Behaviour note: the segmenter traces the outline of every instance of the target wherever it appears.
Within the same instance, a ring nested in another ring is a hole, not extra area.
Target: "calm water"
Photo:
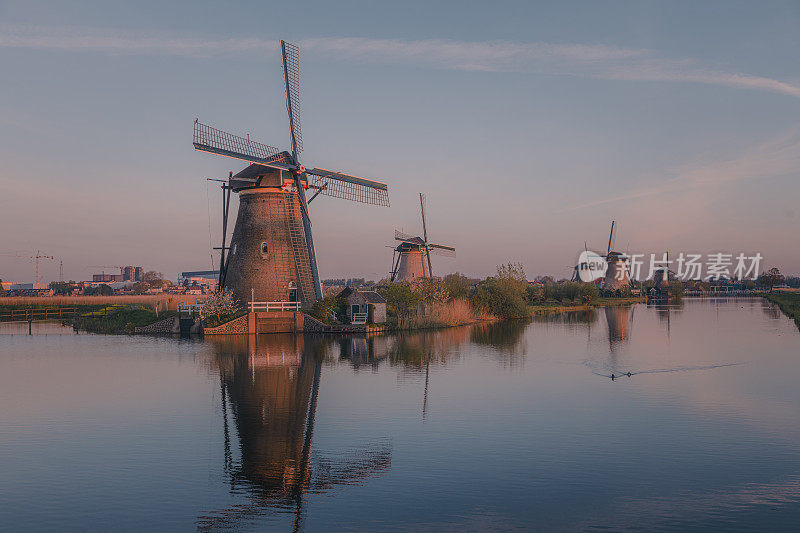
[[[187,340],[75,334],[56,325],[37,325],[29,337],[26,326],[2,326],[0,333],[0,529],[12,531],[273,530],[538,530],[647,529],[791,530],[800,524],[800,340],[796,326],[764,301],[686,301],[682,308],[658,309],[642,305],[519,322],[366,339],[325,339],[263,336],[256,342],[240,339]],[[633,372],[612,382],[606,375]]]

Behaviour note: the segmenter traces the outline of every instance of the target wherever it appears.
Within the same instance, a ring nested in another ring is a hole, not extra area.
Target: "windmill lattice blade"
[[[430,253],[441,256],[454,257],[456,256],[456,252],[455,248],[447,246],[434,244],[429,244],[428,247]]]
[[[226,132],[195,121],[194,128],[193,142],[195,149],[263,165],[287,170],[295,168],[285,152],[282,152],[277,148]]]
[[[417,239],[417,237],[412,236],[402,232],[398,230],[395,230],[395,239],[401,241],[409,241]]]
[[[286,94],[290,126],[290,136],[296,152],[299,154],[303,149],[300,116],[300,80],[299,49],[296,45],[283,41],[281,41]]]
[[[368,204],[389,207],[388,189],[387,184],[316,167],[306,171],[311,187],[318,187],[328,186],[324,189],[319,194]]]

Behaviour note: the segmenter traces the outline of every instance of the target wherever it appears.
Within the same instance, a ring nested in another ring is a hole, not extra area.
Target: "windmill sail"
[[[405,233],[398,230],[395,230],[395,240],[404,241],[416,241],[420,239],[419,237],[415,237]]]
[[[363,203],[389,207],[388,186],[384,183],[320,168],[314,168],[305,172],[309,178],[309,185],[314,188],[326,187],[319,192],[322,195],[344,199]]]
[[[193,138],[193,145],[196,150],[207,152],[283,170],[290,170],[296,168],[287,153],[281,151],[277,148],[251,140],[247,137],[238,136],[212,127],[195,120]]]
[[[294,158],[302,151],[303,147],[300,118],[300,85],[299,50],[297,46],[287,42],[281,41],[287,108],[287,112],[289,117],[290,139],[292,145]]]
[[[454,247],[447,246],[443,245],[433,244],[428,244],[428,248],[430,252],[435,255],[445,256],[450,257],[456,257],[456,251]]]

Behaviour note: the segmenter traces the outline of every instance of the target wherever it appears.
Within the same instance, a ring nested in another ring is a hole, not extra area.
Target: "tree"
[[[759,285],[764,286],[768,286],[771,293],[774,287],[774,286],[782,283],[784,279],[783,275],[778,268],[774,267],[763,273],[759,278]]]
[[[105,284],[101,284],[98,288],[98,291],[99,295],[104,296],[109,296],[114,294],[114,290],[109,285]]]
[[[497,278],[520,283],[527,284],[527,280],[523,266],[519,263],[512,263],[510,262],[506,264],[497,266]]]
[[[594,283],[582,283],[580,287],[579,293],[581,298],[583,302],[587,304],[596,299],[599,295],[599,291],[597,287]]]
[[[412,290],[420,294],[421,300],[427,304],[441,304],[446,302],[450,298],[450,294],[446,286],[442,280],[435,278],[418,278],[412,282]]]
[[[142,276],[142,281],[150,282],[159,280],[163,280],[163,275],[161,272],[151,271],[146,271]]]
[[[134,294],[141,295],[146,294],[151,287],[149,283],[144,281],[140,281],[133,284],[132,286],[132,290]]]
[[[455,300],[461,298],[468,297],[471,284],[469,278],[460,273],[447,274],[443,279],[443,283],[447,290],[451,299]]]
[[[499,318],[525,317],[528,313],[526,301],[528,285],[522,264],[516,263],[509,263],[497,267],[497,275],[480,282],[470,296],[470,302],[473,308],[481,310]]]
[[[387,311],[397,317],[398,324],[402,324],[403,320],[409,317],[411,312],[415,312],[418,305],[422,300],[422,296],[413,290],[410,283],[406,282],[393,282],[379,288],[379,292],[387,301]]]
[[[214,293],[208,297],[202,305],[200,313],[201,318],[205,319],[214,316],[218,321],[221,317],[235,313],[240,307],[239,301],[235,298],[232,289],[225,288]]]

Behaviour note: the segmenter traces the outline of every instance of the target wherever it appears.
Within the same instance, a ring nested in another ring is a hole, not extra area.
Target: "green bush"
[[[416,311],[418,306],[422,301],[422,295],[414,291],[410,283],[406,282],[392,282],[378,287],[378,291],[387,301],[387,313],[390,318],[394,318],[397,324],[400,325]]]
[[[338,320],[343,322],[346,318],[346,308],[347,304],[345,299],[337,296],[330,296],[317,300],[314,304],[309,313],[313,317],[321,321],[329,324],[333,322],[330,314],[335,313]]]
[[[474,308],[499,318],[523,317],[528,315],[526,299],[527,287],[507,278],[490,278],[479,283],[470,295],[470,304]]]

